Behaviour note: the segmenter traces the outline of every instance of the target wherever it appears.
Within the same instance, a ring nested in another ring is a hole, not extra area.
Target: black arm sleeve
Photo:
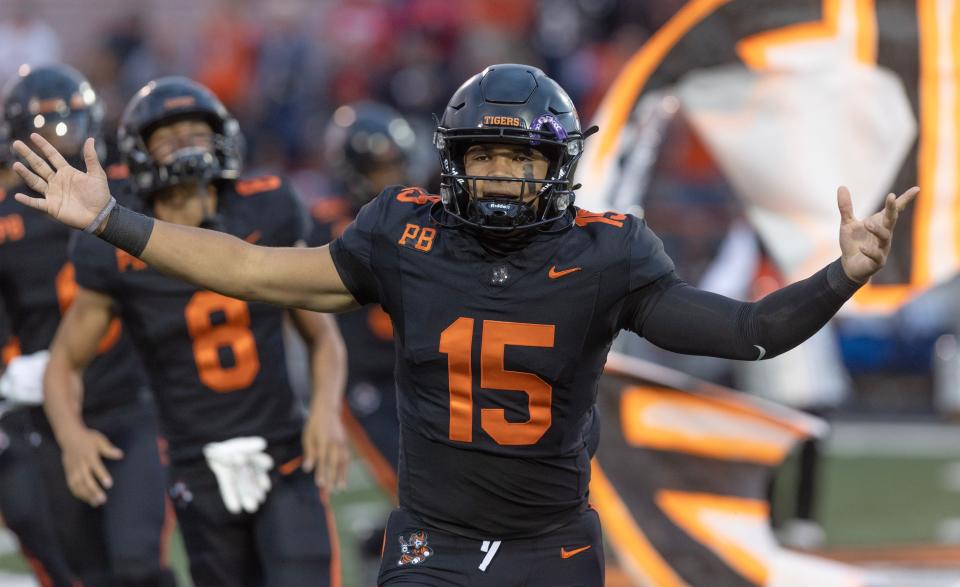
[[[821,329],[861,285],[847,278],[838,259],[811,277],[780,289],[757,302],[742,302],[691,287],[671,273],[646,287],[654,290],[635,292],[627,302],[624,309],[633,314],[627,318],[627,326],[659,347],[675,352],[742,360],[755,360],[774,357],[795,347]]]

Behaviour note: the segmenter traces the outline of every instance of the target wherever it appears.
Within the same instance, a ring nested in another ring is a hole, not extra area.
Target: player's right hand
[[[82,428],[70,434],[61,444],[62,450],[62,461],[68,486],[74,496],[94,507],[103,505],[107,498],[105,490],[112,487],[113,482],[103,462],[102,457],[117,461],[123,457],[123,452],[115,446],[100,432],[87,428]]]
[[[14,141],[13,150],[29,164],[29,168],[19,161],[13,164],[13,169],[31,189],[42,195],[39,199],[20,193],[14,195],[18,202],[43,212],[63,223],[75,228],[83,229],[91,223],[109,202],[111,197],[108,187],[107,177],[97,157],[93,138],[88,138],[83,145],[83,154],[86,166],[86,173],[71,167],[57,149],[37,133],[32,133],[31,140],[43,155],[39,155],[22,141]]]

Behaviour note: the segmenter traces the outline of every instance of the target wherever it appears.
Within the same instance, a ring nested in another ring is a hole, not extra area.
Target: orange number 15
[[[527,393],[529,418],[526,422],[511,422],[505,419],[504,409],[485,408],[481,410],[481,428],[500,445],[529,445],[537,443],[551,425],[552,387],[536,374],[504,370],[505,347],[509,345],[552,348],[554,344],[555,325],[548,325],[490,321],[482,321],[480,387],[490,389]],[[452,441],[472,442],[473,434],[472,344],[475,320],[461,316],[441,333],[439,351],[448,356],[448,368],[450,404],[449,436]]]

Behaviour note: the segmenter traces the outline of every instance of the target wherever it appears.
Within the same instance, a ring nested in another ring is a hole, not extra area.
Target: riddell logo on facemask
[[[501,116],[493,116],[487,115],[483,117],[483,124],[493,126],[504,126],[523,127],[523,123],[521,119],[517,117]]]

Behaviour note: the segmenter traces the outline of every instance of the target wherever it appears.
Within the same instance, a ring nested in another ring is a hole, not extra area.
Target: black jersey
[[[68,247],[72,229],[14,200],[13,193],[32,193],[24,185],[0,194],[0,294],[10,321],[10,332],[17,340],[22,354],[29,354],[49,348],[62,316],[76,294],[75,267],[69,260]],[[137,401],[138,391],[146,382],[141,365],[117,319],[100,342],[99,354],[85,371],[84,414],[88,415],[120,405],[126,405]],[[111,181],[111,191],[124,201],[125,182]]]
[[[414,188],[389,188],[361,210],[356,220],[330,247],[342,279],[359,303],[380,302],[393,319],[398,357],[396,373],[401,413],[400,504],[429,524],[480,539],[504,539],[542,533],[561,526],[586,507],[590,465],[587,447],[598,381],[613,337],[631,323],[624,299],[674,270],[657,237],[635,216],[577,211],[574,225],[562,232],[537,234],[521,250],[505,255],[489,253],[469,231],[442,227],[433,220],[439,199]]]
[[[389,316],[379,304],[369,304],[355,311],[338,314],[336,318],[348,352],[348,388],[358,382],[367,382],[375,384],[392,383],[395,358],[395,348],[393,342],[393,327]],[[319,200],[311,206],[310,212],[313,220],[313,226],[307,241],[309,246],[321,246],[327,244],[340,235],[356,215],[357,211],[346,197],[330,196]]]
[[[170,444],[172,457],[176,462],[201,456],[203,444],[241,436],[263,436],[272,446],[299,438],[303,418],[288,381],[282,332],[283,308],[230,298],[166,276],[133,257],[96,238],[83,235],[73,254],[80,286],[111,295],[143,359],[158,406],[162,428]],[[209,223],[210,227],[261,245],[272,246],[291,246],[305,239],[309,222],[294,191],[276,176],[223,184],[218,191],[218,212]]]

